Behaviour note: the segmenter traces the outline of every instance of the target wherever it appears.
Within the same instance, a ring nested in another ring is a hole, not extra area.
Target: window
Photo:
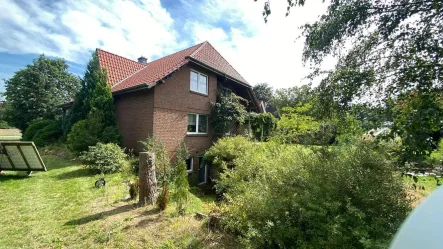
[[[232,94],[232,90],[224,87],[221,88],[221,93],[223,97],[227,97],[230,98]]]
[[[190,90],[196,92],[204,94],[208,94],[208,80],[207,76],[197,72],[193,71],[191,71],[190,80]]]
[[[193,157],[190,157],[190,158],[186,160],[187,171],[188,173],[192,173],[193,169]]]
[[[207,134],[208,126],[208,116],[204,115],[194,114],[188,114],[188,124],[187,133],[190,134]]]

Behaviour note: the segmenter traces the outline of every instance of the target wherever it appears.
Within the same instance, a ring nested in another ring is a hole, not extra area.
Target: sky
[[[301,34],[300,26],[306,23],[312,23],[326,11],[327,4],[320,0],[306,1],[305,7],[293,7],[289,16],[285,16],[287,4],[286,0],[271,0],[272,13],[265,24],[262,15],[264,0],[176,0],[142,0],[134,1],[100,0],[91,1],[87,0],[68,1],[36,0],[23,1],[19,0],[2,0],[0,7],[0,28],[3,34],[0,40],[0,79],[9,79],[15,72],[29,64],[41,53],[51,57],[60,57],[66,60],[72,73],[82,76],[93,51],[98,48],[135,60],[142,55],[151,61],[207,40],[216,48],[251,85],[266,82],[274,88],[285,88],[310,83],[304,78],[310,71],[302,62],[303,38],[299,38]],[[0,80],[0,92],[4,91],[4,82]]]

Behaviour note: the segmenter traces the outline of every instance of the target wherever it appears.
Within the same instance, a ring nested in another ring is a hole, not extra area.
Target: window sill
[[[209,135],[207,133],[203,134],[202,132],[201,134],[195,133],[196,134],[191,133],[187,133],[187,136],[194,137],[206,137]]]
[[[208,94],[206,94],[198,92],[191,90],[189,91],[194,94],[203,96],[208,97]]]

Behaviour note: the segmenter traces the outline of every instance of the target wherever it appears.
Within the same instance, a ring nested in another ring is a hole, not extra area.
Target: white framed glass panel
[[[197,92],[198,90],[198,73],[197,73],[193,71],[191,71],[190,76],[190,90],[195,91]]]
[[[188,114],[188,123],[187,132],[190,133],[196,133],[197,131],[197,115],[195,114]]]
[[[198,128],[198,133],[207,133],[208,127],[208,117],[204,115],[199,115]]]
[[[201,93],[207,94],[208,93],[207,84],[207,76],[200,74],[198,80],[198,91]]]

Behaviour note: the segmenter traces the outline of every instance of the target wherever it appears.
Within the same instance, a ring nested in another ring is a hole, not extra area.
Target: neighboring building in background
[[[260,102],[256,99],[251,86],[247,82],[214,48],[208,41],[199,44],[148,63],[146,57],[140,57],[137,62],[97,48],[100,67],[107,70],[108,82],[111,86],[116,110],[116,117],[119,129],[123,137],[123,146],[138,152],[142,150],[142,145],[138,142],[153,135],[162,141],[171,154],[174,154],[180,141],[184,140],[192,156],[188,161],[189,171],[199,168],[200,182],[206,182],[207,172],[206,168],[201,169],[201,159],[200,155],[210,147],[214,141],[213,130],[210,124],[211,102],[217,102],[217,92],[224,94],[234,93],[249,101],[248,111],[261,112]],[[65,105],[65,109],[70,107]]]

